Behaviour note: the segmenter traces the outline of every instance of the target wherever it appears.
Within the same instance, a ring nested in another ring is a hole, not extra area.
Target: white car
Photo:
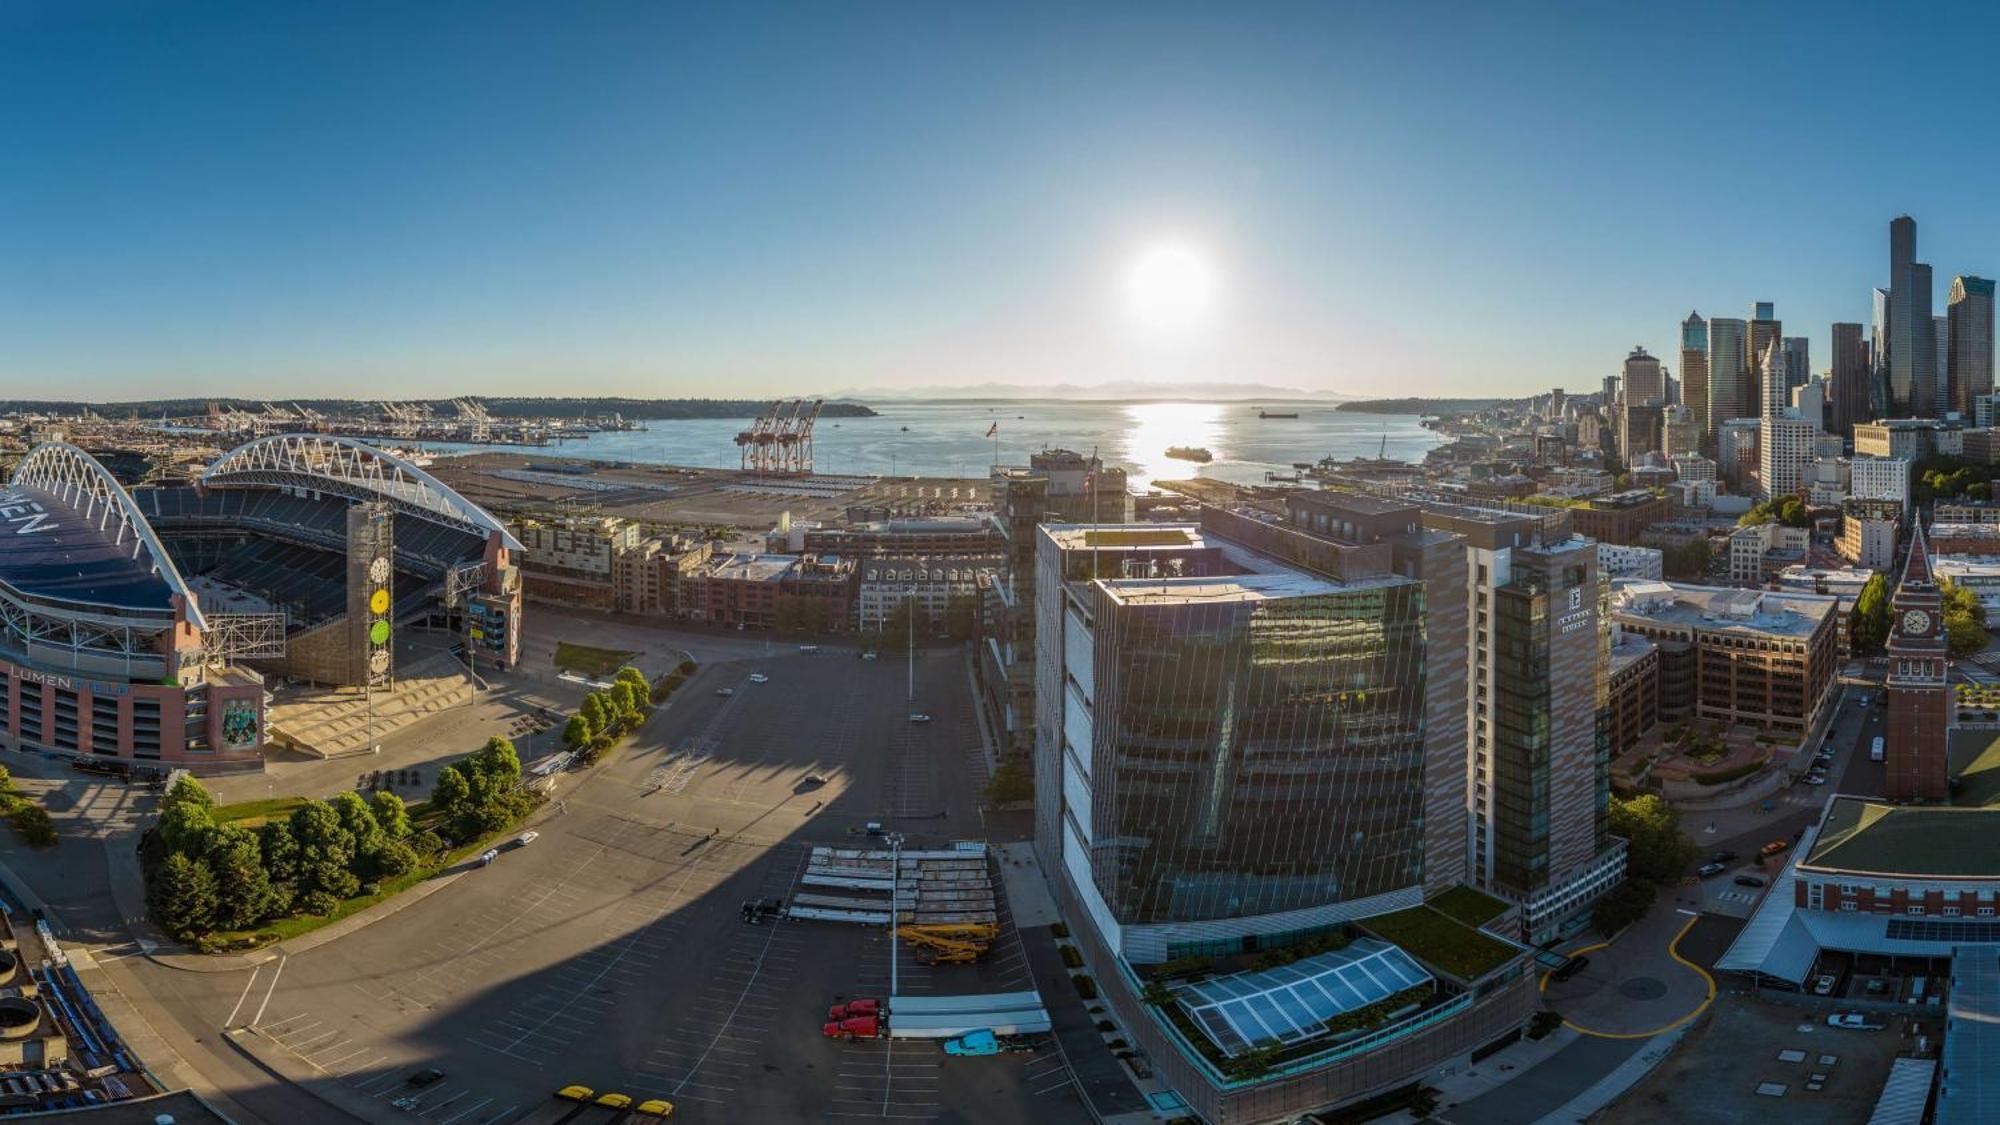
[[[715,694],[719,697],[728,697],[733,696],[734,692],[733,688],[724,687],[716,689]]]
[[[492,864],[499,856],[499,851],[496,849],[489,849],[478,857],[478,865],[483,867]]]
[[[909,717],[910,722],[916,724],[922,724],[931,722],[933,718],[929,715],[924,713],[912,713]]]
[[[1825,1018],[1827,1026],[1835,1028],[1861,1030],[1884,1030],[1884,1025],[1868,1021],[1862,1013],[1853,1012],[1831,1014]]]
[[[539,836],[539,832],[530,830],[523,833],[518,837],[516,843],[521,846],[526,846],[534,842]]]
[[[866,650],[861,655],[861,659],[869,661],[878,660],[878,653],[874,650]]]
[[[761,673],[753,673],[748,677],[750,682],[754,684],[763,684],[769,682],[769,677]]]
[[[815,644],[802,644],[798,646],[798,651],[805,653],[816,653],[820,647]]]
[[[1818,786],[1827,784],[1827,780],[1824,776],[1814,775],[1807,775],[1804,779],[1807,784]]]

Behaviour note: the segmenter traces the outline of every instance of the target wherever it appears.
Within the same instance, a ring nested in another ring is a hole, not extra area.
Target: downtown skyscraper
[[[1681,323],[1680,376],[1682,388],[1681,402],[1691,413],[1705,443],[1712,436],[1708,416],[1710,388],[1709,339],[1707,323],[1696,310]]]
[[[1974,416],[1974,399],[1991,391],[1993,386],[1994,280],[1962,275],[1953,279],[1947,302],[1948,339],[1946,383],[1949,408],[1969,420]]]
[[[1934,417],[1937,401],[1934,333],[1931,310],[1932,278],[1930,266],[1916,261],[1916,222],[1905,214],[1890,223],[1890,283],[1888,291],[1888,414],[1892,417]]]
[[[1741,319],[1717,317],[1708,321],[1709,359],[1709,389],[1706,431],[1713,436],[1719,434],[1724,423],[1735,419],[1756,417],[1758,401],[1751,391],[1752,381],[1749,376],[1747,349],[1747,323]]]
[[[1863,326],[1857,323],[1841,322],[1832,324],[1832,379],[1830,389],[1830,432],[1851,440],[1854,424],[1873,417],[1870,347],[1863,337]]]

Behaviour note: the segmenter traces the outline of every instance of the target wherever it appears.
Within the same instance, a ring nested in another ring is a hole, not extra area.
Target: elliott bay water
[[[817,470],[825,473],[984,478],[990,464],[1026,464],[1029,454],[1048,447],[1098,453],[1108,463],[1124,467],[1134,488],[1156,479],[1179,479],[1197,475],[1242,483],[1264,483],[1266,472],[1292,473],[1294,463],[1378,455],[1415,461],[1444,440],[1421,426],[1419,416],[1337,412],[1332,406],[1303,403],[1085,402],[1023,399],[1004,402],[872,403],[876,418],[821,418],[814,431]],[[645,431],[597,433],[587,439],[536,448],[425,443],[425,448],[441,453],[483,449],[588,459],[732,468],[740,463],[734,436],[749,425],[747,418],[649,421]],[[1175,446],[1207,448],[1215,459],[1205,464],[1167,458],[1166,449]],[[1259,418],[1259,410],[1298,414],[1298,418]]]

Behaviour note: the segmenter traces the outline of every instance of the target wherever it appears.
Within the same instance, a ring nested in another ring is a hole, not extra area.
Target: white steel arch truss
[[[114,544],[124,549],[129,543],[130,557],[140,560],[174,592],[184,596],[189,622],[199,629],[207,628],[195,597],[137,504],[111,473],[85,450],[65,442],[44,442],[34,447],[16,467],[8,480],[11,487],[37,488],[52,494],[76,508],[102,532],[110,532]]]
[[[314,489],[362,500],[387,499],[408,513],[485,537],[496,531],[510,550],[521,550],[521,544],[501,522],[422,469],[403,458],[353,438],[335,435],[288,433],[254,439],[224,454],[202,474],[204,483],[257,483]]]

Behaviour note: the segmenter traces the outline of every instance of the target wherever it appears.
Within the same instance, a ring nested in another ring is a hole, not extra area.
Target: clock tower
[[[1888,797],[1894,800],[1941,801],[1948,799],[1947,731],[1949,708],[1946,643],[1941,592],[1933,575],[1920,517],[1899,585],[1891,601],[1892,621],[1886,650],[1888,659],[1886,752]]]

